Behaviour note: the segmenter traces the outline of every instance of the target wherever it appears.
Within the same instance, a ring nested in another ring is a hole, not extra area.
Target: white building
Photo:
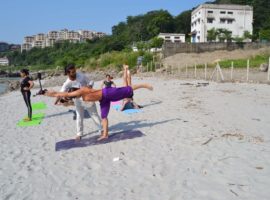
[[[165,42],[181,43],[185,43],[185,34],[175,33],[160,33],[158,36],[158,38],[163,38]]]
[[[0,58],[0,66],[8,66],[9,65],[9,61],[8,58],[4,57],[5,58]]]
[[[232,37],[242,37],[245,31],[247,31],[252,34],[253,30],[253,7],[249,6],[237,5],[232,5],[210,4],[202,4],[192,12],[191,19],[191,29],[192,39],[191,39],[193,43],[203,42],[207,42],[207,32],[213,28],[218,29],[226,29],[232,33]]]
[[[24,37],[24,42],[21,46],[21,51],[25,50],[29,50],[34,47],[42,48],[47,47],[52,47],[56,42],[68,40],[70,42],[76,43],[84,41],[86,41],[86,39],[91,39],[98,37],[98,38],[103,37],[107,34],[100,32],[96,32],[85,30],[74,31],[70,31],[67,29],[62,29],[64,30],[56,31],[49,31],[48,34],[40,33],[36,35],[32,36],[28,36]]]
[[[26,50],[27,51],[31,49],[32,48],[32,44],[30,43],[23,43],[21,46],[21,51]]]

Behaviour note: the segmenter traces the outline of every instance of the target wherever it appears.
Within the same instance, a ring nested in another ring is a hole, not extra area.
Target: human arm
[[[122,105],[120,109],[120,111],[123,111],[127,103],[129,103],[129,100],[128,99],[124,99]]]
[[[112,84],[115,88],[116,86],[116,85],[113,81]]]
[[[26,87],[22,88],[26,91],[29,91],[33,88],[34,84],[35,83],[31,80],[29,80],[28,83],[29,83],[29,87]]]
[[[82,90],[80,89],[72,92],[61,92],[51,91],[47,91],[45,94],[45,96],[54,97],[80,97],[82,94]]]
[[[101,85],[101,88],[102,90],[105,84],[104,83],[104,80]]]

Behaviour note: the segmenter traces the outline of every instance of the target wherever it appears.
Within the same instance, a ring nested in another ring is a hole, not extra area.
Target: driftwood
[[[212,137],[210,138],[205,142],[201,145],[205,145],[209,143],[213,138]]]

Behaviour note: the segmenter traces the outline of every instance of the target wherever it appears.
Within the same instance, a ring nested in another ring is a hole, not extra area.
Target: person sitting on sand
[[[115,83],[112,81],[113,77],[108,74],[106,74],[106,80],[103,81],[101,87],[101,89],[105,87],[104,86],[107,88],[112,87],[112,84],[115,88],[116,87]]]
[[[21,91],[24,100],[28,110],[28,117],[24,118],[23,121],[27,122],[32,120],[32,109],[30,97],[31,97],[31,91],[30,91],[33,87],[34,86],[34,82],[32,80],[29,76],[29,70],[27,69],[22,69],[20,72],[20,77],[21,75],[22,79],[20,83]]]
[[[101,116],[102,120],[103,132],[99,138],[97,139],[100,140],[107,139],[108,137],[108,116],[110,108],[110,105],[112,101],[117,101],[121,100],[125,98],[132,98],[133,94],[133,91],[138,89],[145,88],[153,91],[153,87],[149,84],[145,83],[141,84],[137,84],[131,85],[131,77],[130,73],[128,69],[128,65],[123,65],[124,72],[123,77],[124,83],[124,87],[115,88],[115,87],[99,89],[99,90],[94,89],[87,87],[83,87],[73,92],[67,93],[69,92],[63,92],[47,91],[44,95],[51,97],[81,97],[85,101],[100,101]]]
[[[140,105],[139,105],[134,102],[133,98],[127,98],[123,99],[123,101],[122,106],[120,110],[122,111],[130,109],[140,109],[144,107]]]

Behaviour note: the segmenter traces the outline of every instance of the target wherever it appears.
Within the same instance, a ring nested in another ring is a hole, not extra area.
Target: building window
[[[223,24],[227,21],[224,19],[220,19],[220,23]]]
[[[176,36],[175,35],[174,39],[180,39],[180,37]]]
[[[228,19],[227,22],[228,24],[232,24],[233,23],[233,19]]]
[[[220,11],[220,14],[226,14],[226,12],[224,11]]]
[[[170,36],[165,36],[165,39],[170,39]]]
[[[228,12],[228,14],[233,14],[233,12]]]
[[[207,18],[207,23],[213,23],[213,20],[215,19],[209,18]]]
[[[213,11],[209,10],[208,12],[209,14],[213,13]]]

